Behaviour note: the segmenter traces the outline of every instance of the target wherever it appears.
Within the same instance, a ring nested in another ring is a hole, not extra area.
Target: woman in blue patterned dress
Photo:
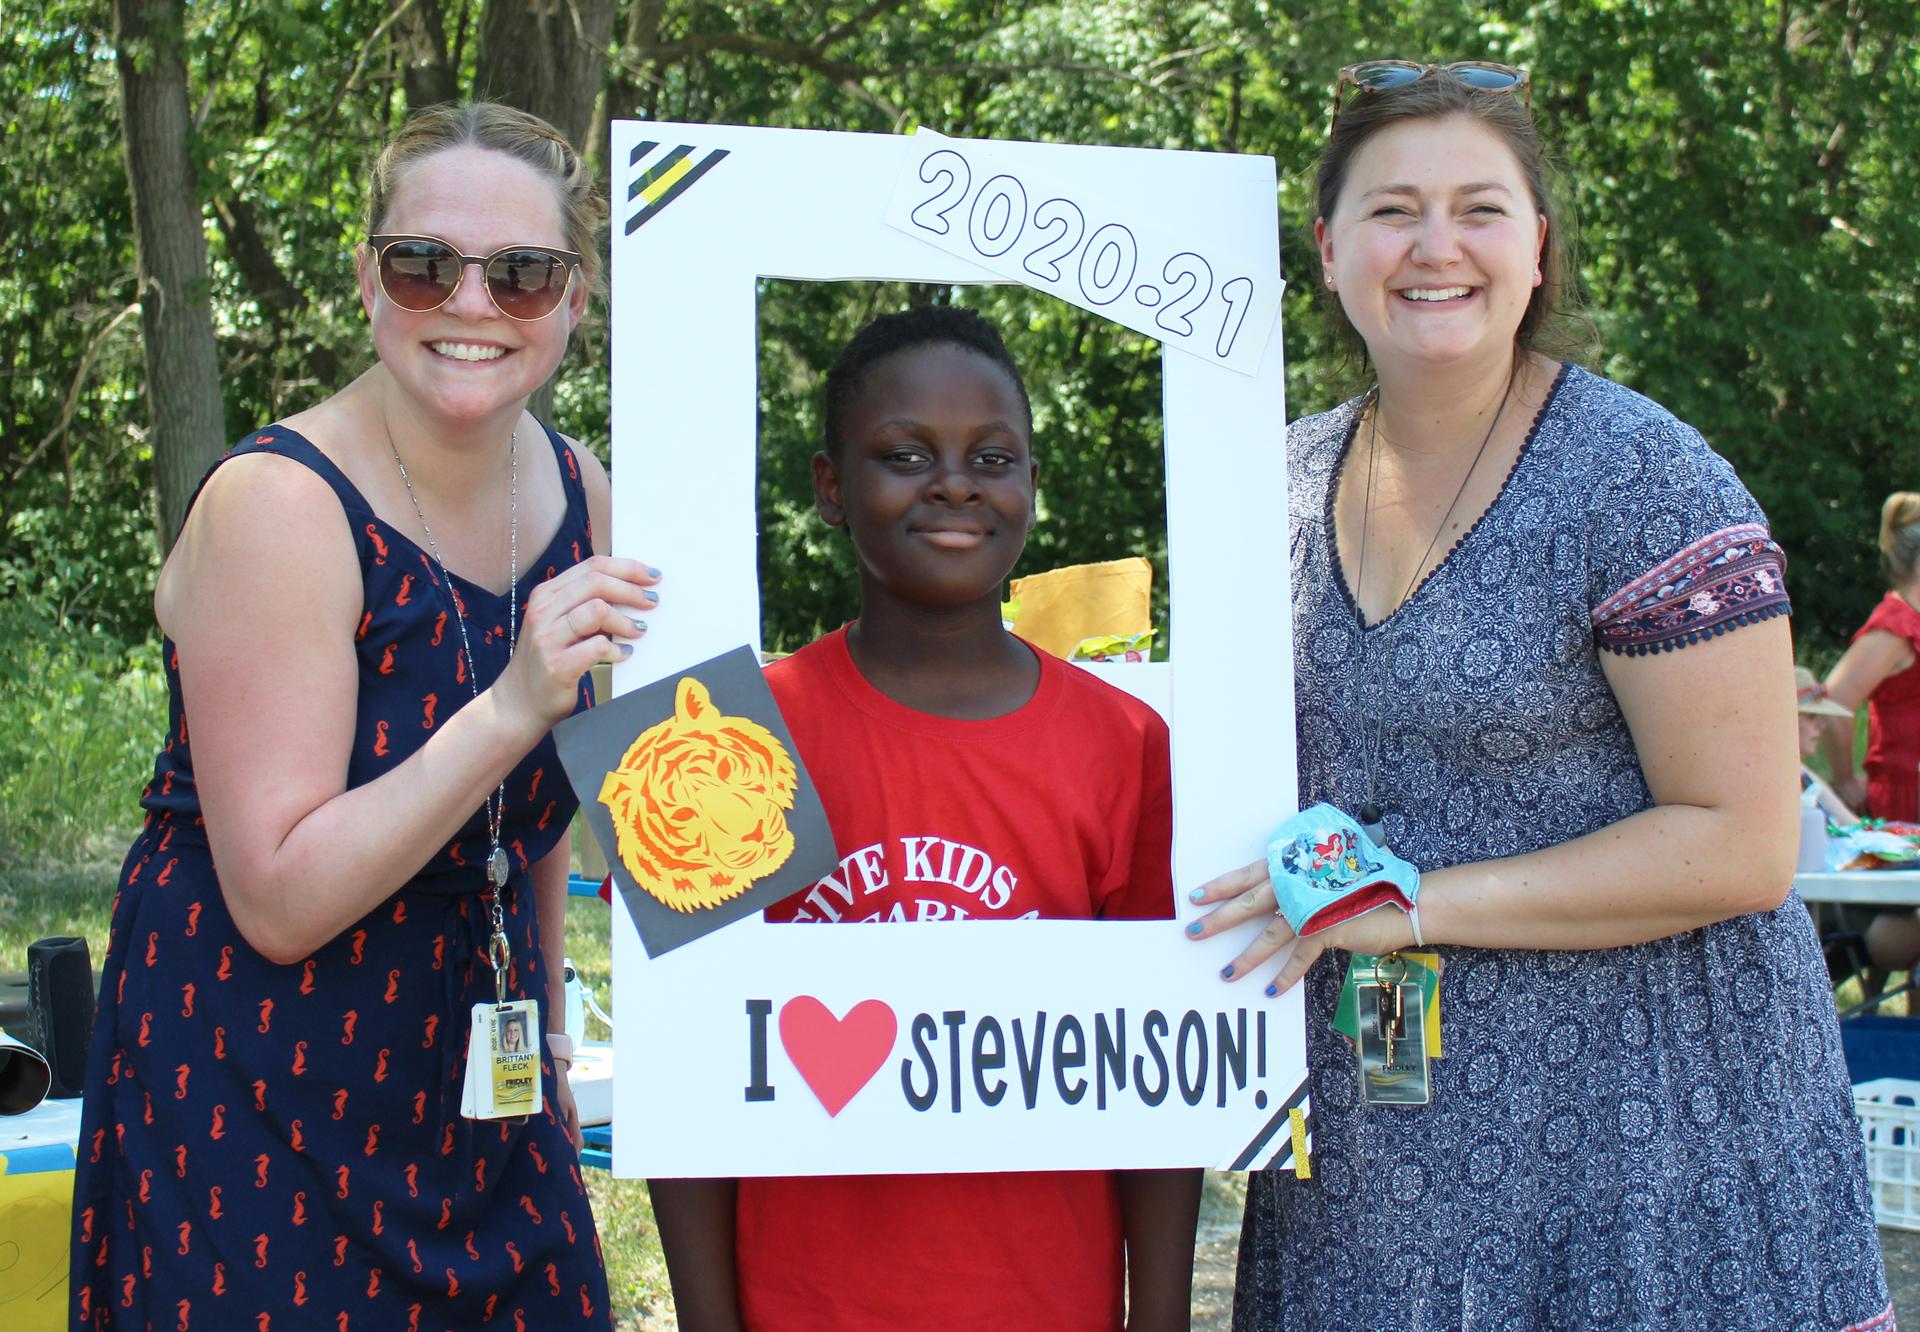
[[[296,1330],[610,1327],[605,1277],[577,1159],[563,1036],[541,1060],[545,1103],[529,1120],[475,1120],[460,1113],[471,1006],[495,999],[498,956],[508,997],[538,1002],[544,1029],[562,1027],[561,959],[571,798],[547,731],[587,701],[583,672],[631,652],[656,574],[604,554],[609,484],[594,456],[535,422],[525,403],[556,367],[587,304],[600,204],[588,170],[551,126],[503,106],[437,107],[410,120],[379,158],[358,277],[378,362],[339,394],[243,441],[205,479],[155,590],[171,692],[170,729],[115,903],[86,1093],[74,1212],[74,1323],[82,1328]]]
[[[1318,174],[1317,241],[1336,316],[1378,377],[1375,390],[1288,430],[1300,794],[1382,823],[1387,845],[1425,870],[1418,917],[1379,909],[1297,942],[1273,989],[1306,980],[1314,1149],[1311,1179],[1272,1171],[1251,1182],[1234,1322],[1239,1329],[1889,1329],[1893,1322],[1826,974],[1804,906],[1793,896],[1795,731],[1784,566],[1758,505],[1698,434],[1646,398],[1537,350],[1565,279],[1564,249],[1521,71],[1394,64],[1355,67]],[[1418,931],[1439,952],[1442,1047],[1424,1107],[1368,1103],[1352,1043],[1329,1028],[1350,956],[1412,948]],[[1230,970],[1244,977],[1292,940],[1261,863],[1222,877],[1195,893],[1216,906],[1203,935],[1262,916],[1271,921]]]

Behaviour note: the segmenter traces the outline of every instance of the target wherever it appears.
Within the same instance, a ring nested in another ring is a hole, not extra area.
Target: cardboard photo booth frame
[[[649,122],[615,122],[612,131],[613,549],[663,568],[662,606],[633,657],[614,671],[616,694],[665,679],[760,637],[756,559],[757,285],[760,279],[1023,282],[1162,340],[1172,661],[1105,666],[1103,677],[1159,708],[1171,723],[1175,790],[1174,881],[1181,891],[1262,855],[1269,832],[1296,807],[1278,232],[1272,159],[1222,154]],[[613,1158],[616,1175],[665,1177],[1183,1167],[1249,1168],[1287,1159],[1301,1141],[1306,1078],[1301,992],[1271,1000],[1262,991],[1277,962],[1232,985],[1217,976],[1259,926],[1195,944],[1181,930],[1199,911],[1179,895],[1173,922],[977,921],[825,929],[744,919],[650,960],[624,911],[614,909],[614,983],[619,1015]]]

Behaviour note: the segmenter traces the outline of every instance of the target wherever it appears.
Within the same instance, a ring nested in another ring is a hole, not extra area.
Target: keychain
[[[1424,997],[1420,983],[1410,980],[1407,964],[1396,952],[1381,959],[1371,979],[1357,986],[1358,1046],[1362,1094],[1367,1103],[1387,1105],[1426,1105],[1431,1094]]]

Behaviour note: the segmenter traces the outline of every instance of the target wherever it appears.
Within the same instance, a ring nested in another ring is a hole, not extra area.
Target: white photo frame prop
[[[1296,807],[1276,172],[1268,157],[665,123],[615,122],[612,261],[614,549],[661,566],[663,605],[634,657],[614,672],[619,693],[760,639],[755,530],[758,279],[1024,282],[1165,341],[1163,380],[1173,662],[1107,666],[1104,677],[1157,706],[1171,722],[1175,787],[1174,880],[1183,889],[1262,855],[1269,832]],[[650,960],[622,910],[612,913],[619,1022],[613,1161],[618,1176],[722,1176],[1185,1167],[1249,1168],[1287,1159],[1300,1138],[1305,1092],[1304,1018],[1299,989],[1275,1001],[1262,993],[1278,963],[1230,985],[1217,976],[1259,926],[1196,945],[1181,930],[1199,911],[1180,897],[1174,922],[1020,921],[820,928],[745,920]],[[855,864],[836,872],[857,892]]]

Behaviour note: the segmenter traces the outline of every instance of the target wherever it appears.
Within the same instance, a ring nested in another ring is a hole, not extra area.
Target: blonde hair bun
[[[1894,492],[1883,503],[1879,540],[1882,570],[1890,584],[1909,585],[1920,573],[1920,492]]]

